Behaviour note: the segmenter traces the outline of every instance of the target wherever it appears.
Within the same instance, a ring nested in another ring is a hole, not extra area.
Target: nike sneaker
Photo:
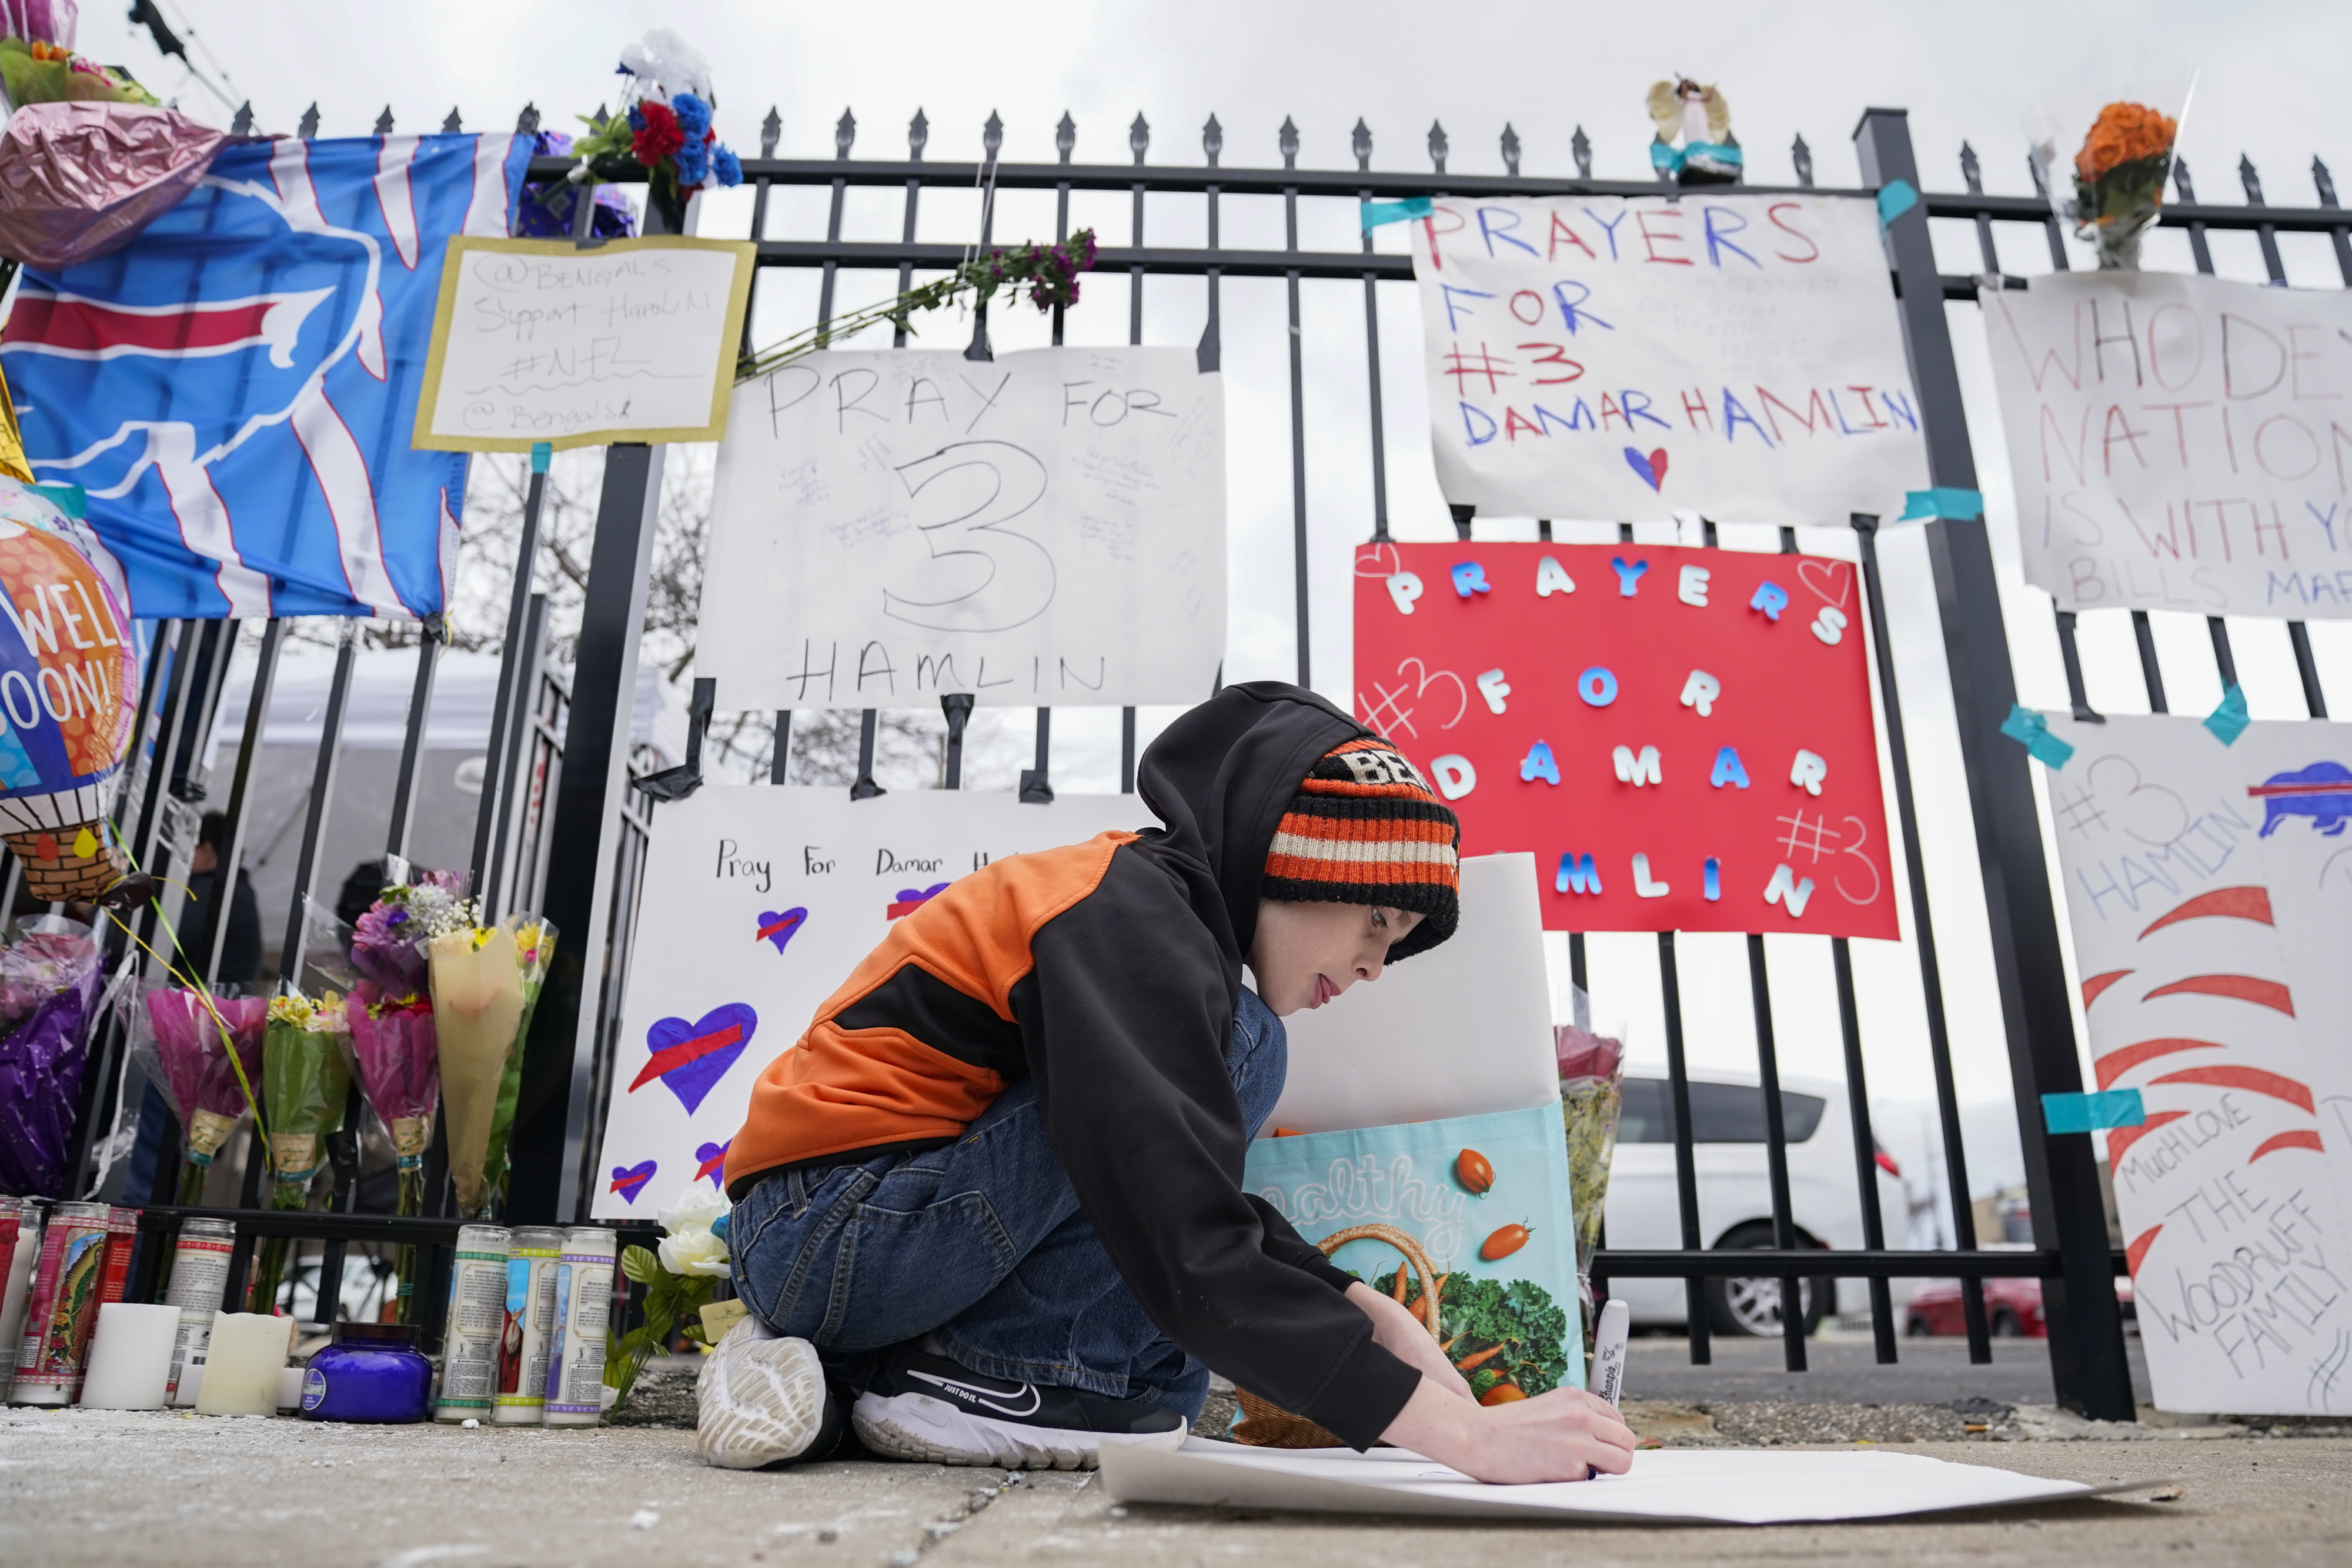
[[[776,1335],[749,1317],[723,1338],[704,1362],[698,1377],[697,1446],[706,1463],[741,1470],[830,1457],[841,1447],[845,1429],[840,1401],[832,1395],[815,1348],[804,1340]]]
[[[912,1346],[904,1346],[887,1354],[852,1410],[852,1424],[862,1443],[877,1453],[907,1460],[1015,1469],[1092,1469],[1106,1443],[1174,1449],[1185,1441],[1189,1424],[1172,1410],[1138,1399],[1115,1399],[1076,1389],[991,1377]]]

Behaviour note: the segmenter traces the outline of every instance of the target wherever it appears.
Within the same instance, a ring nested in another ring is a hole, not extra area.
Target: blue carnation
[[[689,136],[675,156],[677,178],[682,185],[699,185],[708,178],[709,155],[708,142]]]
[[[711,109],[698,96],[690,92],[679,92],[673,97],[670,106],[677,115],[689,142],[698,139],[711,129]]]
[[[713,154],[712,164],[718,184],[723,187],[731,187],[740,183],[742,176],[740,161],[731,148],[720,144]]]
[[[633,104],[627,110],[627,122],[633,131],[641,131],[645,124],[645,120],[641,108]]]

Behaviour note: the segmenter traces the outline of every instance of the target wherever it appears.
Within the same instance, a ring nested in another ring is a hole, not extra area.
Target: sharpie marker
[[[1616,1408],[1622,1398],[1630,1312],[1622,1299],[1612,1299],[1604,1305],[1599,1320],[1590,1390]]]

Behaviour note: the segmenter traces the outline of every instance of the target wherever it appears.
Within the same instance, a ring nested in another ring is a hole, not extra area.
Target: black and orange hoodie
[[[1049,1140],[1114,1263],[1145,1311],[1171,1341],[1215,1371],[1365,1448],[1405,1406],[1420,1374],[1372,1342],[1370,1320],[1340,1293],[1351,1281],[1263,1200],[1242,1188],[1247,1130],[1223,1061],[1276,827],[1312,765],[1337,745],[1372,733],[1313,693],[1277,682],[1232,685],[1180,718],[1147,750],[1138,774],[1141,800],[1166,825],[997,862],[956,882],[902,920],[822,1008],[806,1033],[761,1073],[725,1165],[728,1191],[740,1198],[763,1175],[950,1143],[1012,1082],[1033,1079]]]

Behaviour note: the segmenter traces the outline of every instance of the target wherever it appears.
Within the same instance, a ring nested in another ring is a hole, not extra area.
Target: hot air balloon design
[[[18,858],[33,896],[48,901],[98,899],[123,881],[126,866],[106,810],[132,723],[138,669],[127,609],[129,595],[121,567],[87,526],[68,517],[45,495],[9,478],[0,479],[0,835]]]

